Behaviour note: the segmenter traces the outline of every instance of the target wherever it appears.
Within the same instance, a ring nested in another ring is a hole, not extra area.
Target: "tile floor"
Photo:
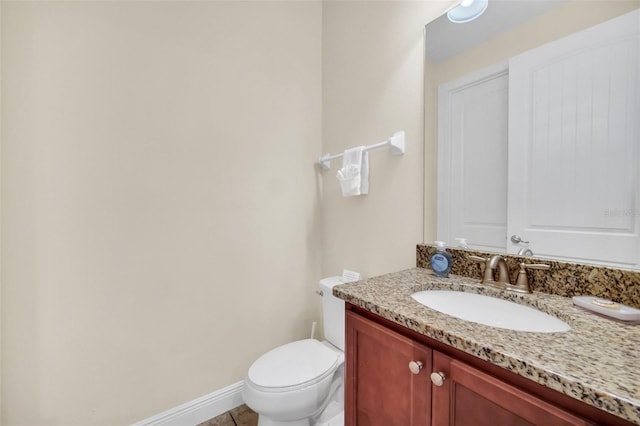
[[[197,426],[256,426],[258,421],[258,415],[245,405],[237,407],[228,412],[211,419],[200,424]]]

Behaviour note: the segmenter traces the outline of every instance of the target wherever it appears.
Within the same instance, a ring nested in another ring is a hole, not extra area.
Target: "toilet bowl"
[[[250,368],[246,378],[243,393],[245,403],[259,414],[259,426],[285,425],[305,426],[310,425],[314,417],[318,416],[333,394],[342,386],[344,355],[338,348],[332,348],[330,344],[312,339],[307,339],[281,346],[263,355]]]
[[[321,342],[314,339],[299,340],[277,347],[259,357],[251,366],[245,378],[242,394],[245,404],[258,414],[258,426],[337,426],[343,424],[344,395],[343,389],[344,371],[344,302],[331,294],[333,286],[346,282],[340,277],[332,277],[319,281],[323,300],[324,332],[327,340]]]

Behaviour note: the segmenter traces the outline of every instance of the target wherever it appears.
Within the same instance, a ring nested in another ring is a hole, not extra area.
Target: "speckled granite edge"
[[[640,271],[618,269],[607,267],[555,261],[545,259],[507,255],[503,255],[511,273],[511,281],[513,282],[518,271],[520,262],[531,263],[544,263],[550,265],[550,270],[528,270],[529,280],[532,291],[542,292],[567,297],[579,295],[592,295],[615,301],[633,307],[640,308]],[[468,259],[469,254],[487,258],[496,254],[485,252],[456,248],[447,248],[453,258],[452,274],[473,278],[481,278],[483,265]],[[416,250],[416,266],[420,268],[431,268],[429,260],[436,247],[432,245],[418,244]]]
[[[574,306],[569,298],[543,293],[527,295],[493,289],[480,285],[479,280],[453,275],[446,279],[437,278],[427,269],[415,268],[334,287],[334,295],[346,301],[433,339],[458,349],[607,412],[640,425],[640,365],[638,361],[638,348],[640,344],[640,325],[625,324],[600,317]],[[505,299],[532,306],[563,319],[573,328],[563,333],[539,333],[521,332],[496,328],[458,319],[427,308],[410,297],[412,293],[428,289],[446,289],[475,292]]]

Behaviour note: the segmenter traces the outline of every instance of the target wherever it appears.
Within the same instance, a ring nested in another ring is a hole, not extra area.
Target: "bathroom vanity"
[[[453,275],[447,279],[436,278],[428,269],[416,268],[335,287],[334,294],[346,301],[346,332],[345,425],[501,425],[505,424],[582,425],[600,424],[613,425],[640,424],[640,365],[638,351],[640,340],[640,325],[625,324],[595,315],[574,306],[570,298],[542,293],[523,295],[490,288],[479,284],[479,279]],[[536,308],[568,323],[572,329],[566,332],[536,333],[509,330],[482,325],[449,316],[428,308],[411,298],[414,292],[439,289],[478,293],[509,300]]]

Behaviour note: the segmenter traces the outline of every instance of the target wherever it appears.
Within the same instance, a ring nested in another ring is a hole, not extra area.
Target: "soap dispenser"
[[[447,278],[451,269],[452,263],[452,256],[446,250],[446,243],[442,241],[435,241],[436,251],[433,255],[430,260],[431,266],[433,270],[435,275],[442,278]]]
[[[458,243],[458,247],[461,248],[465,249],[469,249],[468,243],[466,238],[455,238],[455,239]]]

